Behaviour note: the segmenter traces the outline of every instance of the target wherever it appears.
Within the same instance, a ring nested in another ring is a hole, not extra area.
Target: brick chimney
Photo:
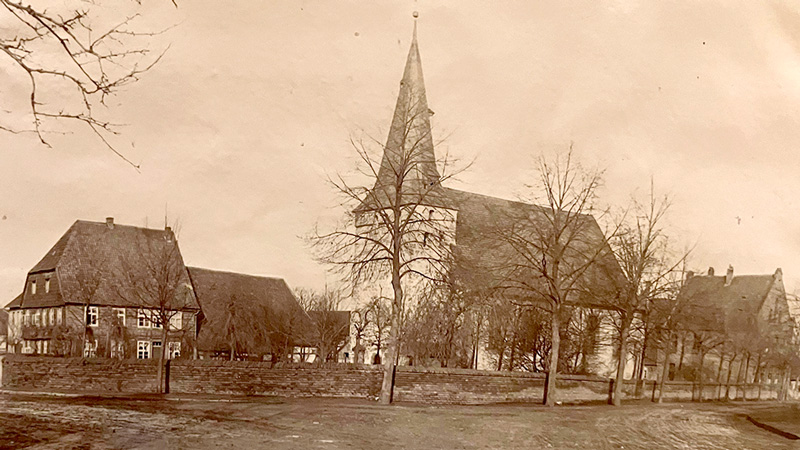
[[[713,267],[709,267],[707,272],[708,276],[713,276],[714,274],[714,269]]]
[[[114,227],[114,218],[112,217],[107,217],[106,220],[106,225],[109,229],[113,229]]]
[[[734,273],[734,269],[732,265],[729,265],[729,266],[726,273],[725,286],[729,286],[731,284],[733,277]]]

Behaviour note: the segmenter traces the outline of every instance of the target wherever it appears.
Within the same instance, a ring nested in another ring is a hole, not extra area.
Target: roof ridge
[[[248,277],[269,279],[276,280],[285,281],[285,279],[281,277],[264,275],[246,274],[248,273],[236,272],[227,270],[213,269],[206,268],[194,266],[186,266],[187,270],[199,270],[226,274],[242,276]]]

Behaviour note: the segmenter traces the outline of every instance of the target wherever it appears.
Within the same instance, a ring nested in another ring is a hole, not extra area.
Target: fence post
[[[165,366],[165,380],[164,393],[169,395],[170,391],[170,376],[171,360],[167,359]]]
[[[609,405],[613,405],[613,399],[614,385],[615,381],[613,378],[609,380],[609,382],[608,401],[607,401]]]

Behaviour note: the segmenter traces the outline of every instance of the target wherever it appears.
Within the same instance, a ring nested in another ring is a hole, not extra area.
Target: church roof
[[[423,196],[427,206],[445,206],[440,184],[441,178],[436,162],[430,118],[432,112],[428,106],[419,50],[415,22],[413,35],[391,124],[374,188],[371,197],[365,198],[357,210],[367,210],[392,204],[396,187],[401,181],[404,194],[400,201],[416,203]]]

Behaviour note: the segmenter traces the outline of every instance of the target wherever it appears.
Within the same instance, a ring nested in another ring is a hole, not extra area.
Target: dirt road
[[[60,449],[65,448],[104,449],[108,448],[175,449],[237,448],[258,449],[321,448],[328,449],[351,448],[434,448],[651,449],[800,449],[800,441],[791,441],[758,428],[745,419],[745,413],[773,411],[792,407],[784,405],[754,405],[639,404],[615,408],[607,406],[570,406],[549,410],[540,406],[522,405],[428,407],[415,405],[380,406],[368,401],[328,399],[154,397],[108,398],[61,398],[0,395],[0,448]]]

